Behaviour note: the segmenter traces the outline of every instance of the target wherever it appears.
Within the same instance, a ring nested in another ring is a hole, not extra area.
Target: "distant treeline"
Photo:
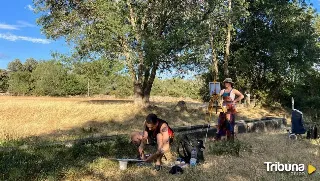
[[[108,95],[113,95],[117,97],[133,96],[133,85],[131,81],[130,76],[123,72],[119,72],[123,68],[120,64],[112,65],[106,61],[99,60],[91,62],[81,63],[74,64],[72,70],[66,65],[58,61],[53,60],[47,61],[37,61],[31,58],[22,63],[19,59],[17,59],[9,63],[8,70],[0,70],[0,92],[7,92],[13,95],[28,96],[26,95],[43,96],[62,96],[89,95],[95,95],[99,94]],[[186,80],[179,78],[165,79],[163,80],[156,77],[152,90],[152,95],[179,97],[187,97],[195,99],[201,99],[199,92],[199,90],[202,84],[200,79],[194,80]]]
[[[56,60],[44,61],[40,61],[30,58],[23,63],[18,59],[14,60],[8,64],[8,70],[0,70],[0,92],[7,92],[13,95],[28,96],[26,95],[43,96],[94,95],[98,94],[109,95],[113,95],[117,97],[133,96],[133,85],[129,75],[123,70],[124,66],[117,62],[102,60],[98,60],[90,62],[83,62],[75,63],[71,66]],[[279,82],[275,81],[265,82],[257,82],[262,87],[249,90],[247,86],[239,78],[235,88],[239,89],[243,93],[248,92],[256,96],[260,103],[267,105],[280,105],[290,108],[291,104],[291,97],[295,97],[295,107],[314,117],[319,116],[320,100],[320,73],[315,69],[308,69],[299,79],[294,82]],[[208,82],[211,81],[211,74],[205,74],[193,80],[187,80],[179,78],[163,79],[156,78],[152,88],[151,95],[179,97],[187,97],[200,100],[208,101]],[[274,90],[264,88],[269,85]]]

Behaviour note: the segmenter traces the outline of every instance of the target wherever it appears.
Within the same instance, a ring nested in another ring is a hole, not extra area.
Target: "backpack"
[[[314,126],[310,126],[308,131],[307,132],[307,139],[317,139],[318,137],[318,130],[316,125],[312,125]]]
[[[179,142],[177,149],[178,156],[184,160],[185,162],[189,164],[190,162],[191,156],[191,152],[194,147],[196,148],[197,154],[197,163],[203,163],[204,161],[204,157],[203,152],[205,148],[202,140],[196,140],[190,141],[188,137],[185,135],[183,139]],[[182,154],[181,152],[182,150]]]

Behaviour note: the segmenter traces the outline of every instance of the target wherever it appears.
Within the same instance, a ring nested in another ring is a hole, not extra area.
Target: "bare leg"
[[[226,116],[226,121],[228,121],[227,124],[228,124],[227,131],[227,140],[234,140],[234,133],[233,128],[234,124],[233,115],[230,114],[232,113],[227,113]]]
[[[160,165],[162,164],[161,160],[165,152],[169,151],[170,147],[169,139],[167,142],[164,142],[163,140],[163,136],[160,134],[157,135],[157,140],[158,150],[162,149],[161,150],[161,152],[156,159],[156,165]]]
[[[158,151],[160,147],[161,149],[163,144],[163,139],[161,134],[159,134],[157,135],[157,139]],[[156,165],[161,165],[161,159],[163,155],[163,153],[160,153],[158,157],[156,159]]]
[[[226,113],[226,120],[228,121],[232,120],[229,118],[231,118],[231,114],[230,113]]]

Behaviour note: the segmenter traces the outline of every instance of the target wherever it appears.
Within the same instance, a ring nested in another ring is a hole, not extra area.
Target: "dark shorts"
[[[230,135],[234,134],[235,120],[235,115],[233,114],[231,114],[231,120],[226,120],[225,114],[221,112],[218,119],[218,124],[217,137],[219,137],[227,135],[227,136]]]

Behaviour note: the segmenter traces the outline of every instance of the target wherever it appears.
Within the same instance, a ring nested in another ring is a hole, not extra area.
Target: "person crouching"
[[[144,125],[144,129],[143,132],[135,132],[131,134],[131,142],[136,145],[140,147],[138,149],[140,156],[140,158],[145,161],[148,162],[156,161],[155,166],[156,164],[155,168],[157,171],[161,170],[161,166],[162,162],[161,160],[164,156],[167,160],[169,156],[170,158],[170,144],[173,142],[174,134],[173,130],[170,128],[167,122],[159,118],[154,114],[149,114],[146,118]],[[145,145],[148,145],[157,146],[157,151],[153,154],[150,156],[146,158],[144,151]]]

